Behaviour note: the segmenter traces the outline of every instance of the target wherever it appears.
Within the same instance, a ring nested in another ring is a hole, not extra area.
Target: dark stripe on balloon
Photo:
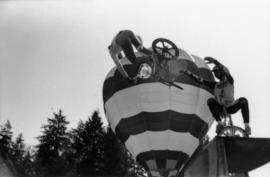
[[[156,80],[152,79],[140,79],[137,84],[130,83],[120,75],[118,71],[115,72],[117,73],[113,76],[115,77],[109,77],[109,78],[105,80],[103,87],[103,100],[105,104],[116,92],[142,83],[150,83],[157,82]],[[214,93],[212,89],[208,87],[200,85],[193,80],[187,76],[182,74],[177,77],[174,82],[176,83],[180,83],[192,85],[203,89],[213,94]],[[200,69],[203,74],[204,72],[205,77],[209,77],[209,76],[211,73],[212,72],[208,70],[203,68],[201,69]]]
[[[160,150],[152,150],[154,151],[149,151],[141,153],[136,157],[136,161],[141,165],[147,168],[146,170],[150,170],[149,167],[146,162],[150,160],[154,160],[156,163],[158,169],[165,169],[167,168],[166,165],[167,160],[176,160],[177,162],[175,169],[179,169],[184,163],[186,163],[189,158],[189,155],[181,151]]]
[[[207,132],[208,128],[208,124],[201,119],[197,115],[193,114],[187,114],[179,113],[174,111],[168,110],[169,111],[157,112],[142,112],[134,116],[127,118],[122,118],[116,127],[115,130],[117,137],[119,137],[122,142],[125,143],[129,137],[129,136],[134,135],[140,134],[146,131],[160,131],[171,130],[177,132],[188,132],[195,137],[199,139]]]

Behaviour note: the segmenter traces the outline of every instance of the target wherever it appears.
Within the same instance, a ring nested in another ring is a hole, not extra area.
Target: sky
[[[28,1],[0,1],[0,124],[10,120],[15,135],[22,132],[26,142],[33,145],[37,143],[36,137],[40,134],[41,126],[60,109],[70,122],[70,126],[75,128],[79,120],[86,120],[96,109],[100,110],[101,116],[105,119],[102,100],[102,85],[107,74],[114,64],[108,53],[107,48],[115,34],[121,29],[130,29],[143,38],[144,45],[150,47],[153,40],[159,37],[164,37],[170,39],[179,47],[190,53],[201,57],[212,56],[228,67],[235,80],[235,97],[246,97],[249,101],[252,137],[270,137],[270,111],[269,107],[270,93],[270,0],[264,0],[169,0],[165,1],[161,0],[115,0],[111,1],[101,0],[79,1],[48,1],[44,0],[36,1]],[[250,177],[270,173],[270,164],[252,172]],[[242,122],[241,113],[236,113],[233,117],[236,123],[241,126]],[[214,127],[210,131],[210,135],[214,136]]]

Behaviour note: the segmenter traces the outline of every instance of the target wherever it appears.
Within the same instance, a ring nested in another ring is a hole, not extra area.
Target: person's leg
[[[221,105],[215,100],[217,99],[211,98],[209,99],[208,99],[207,103],[211,112],[213,116],[216,120],[218,122],[222,121],[221,120],[220,116],[223,111],[223,109]]]
[[[236,112],[240,109],[241,109],[243,119],[245,126],[245,130],[248,135],[252,134],[251,133],[251,129],[249,125],[249,111],[248,102],[246,98],[240,97],[242,98],[237,99],[233,105],[227,108],[227,112],[231,114],[235,113]]]
[[[223,114],[223,106],[219,104],[216,100],[217,99],[211,98],[207,100],[207,102],[210,110],[213,116],[217,122],[216,131],[217,135],[218,134],[222,131],[223,127],[223,125],[220,117],[221,117],[222,112]]]
[[[233,114],[236,113],[240,108],[242,113],[244,123],[249,123],[249,113],[248,100],[246,98],[242,97],[238,99],[237,99],[234,104],[230,106],[227,108],[227,112],[230,114]]]

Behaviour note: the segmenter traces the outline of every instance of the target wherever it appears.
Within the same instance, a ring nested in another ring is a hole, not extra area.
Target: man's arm
[[[210,64],[212,63],[217,67],[221,69],[226,77],[226,78],[229,82],[233,84],[234,82],[234,80],[229,71],[227,67],[226,67],[217,60],[211,57],[205,57],[204,60],[208,62],[205,64]]]
[[[213,58],[208,56],[209,57],[205,57],[204,59],[206,62],[206,64],[211,64],[211,63],[219,67],[220,66],[224,66],[219,62],[217,62],[219,61]]]
[[[129,76],[123,67],[119,60],[114,54],[110,53],[113,60],[116,65],[118,70],[122,76],[126,79],[130,78],[129,77]]]
[[[192,71],[185,70],[181,70],[180,72],[185,74],[187,75],[193,80],[198,83],[198,84],[207,86],[213,89],[215,88],[216,83],[217,82],[213,81],[206,80],[191,72]]]

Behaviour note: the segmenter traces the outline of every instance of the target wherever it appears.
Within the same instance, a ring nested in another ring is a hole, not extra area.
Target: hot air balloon
[[[189,70],[207,80],[214,80],[211,70],[209,68],[200,57],[188,54],[184,49],[177,48],[178,56],[170,60],[164,55],[159,55],[159,61],[162,65],[162,69],[155,73],[159,79],[152,77],[146,77],[140,80],[135,84],[127,82],[118,71],[115,67],[109,72],[104,82],[103,89],[103,98],[106,117],[112,129],[118,138],[122,141],[138,163],[142,165],[148,172],[150,176],[175,176],[179,173],[198,147],[201,139],[205,136],[207,132],[214,120],[207,104],[207,100],[213,96],[213,90],[201,85],[200,85],[184,74],[179,74],[179,71],[183,69]],[[125,69],[131,77],[137,76],[143,64],[132,64],[126,57],[121,61]],[[158,42],[165,41],[160,39],[153,42],[154,46],[153,50],[157,53],[163,48],[157,46]],[[143,54],[136,53],[137,57]],[[165,84],[160,81],[168,81]],[[172,49],[166,48],[170,51]]]

